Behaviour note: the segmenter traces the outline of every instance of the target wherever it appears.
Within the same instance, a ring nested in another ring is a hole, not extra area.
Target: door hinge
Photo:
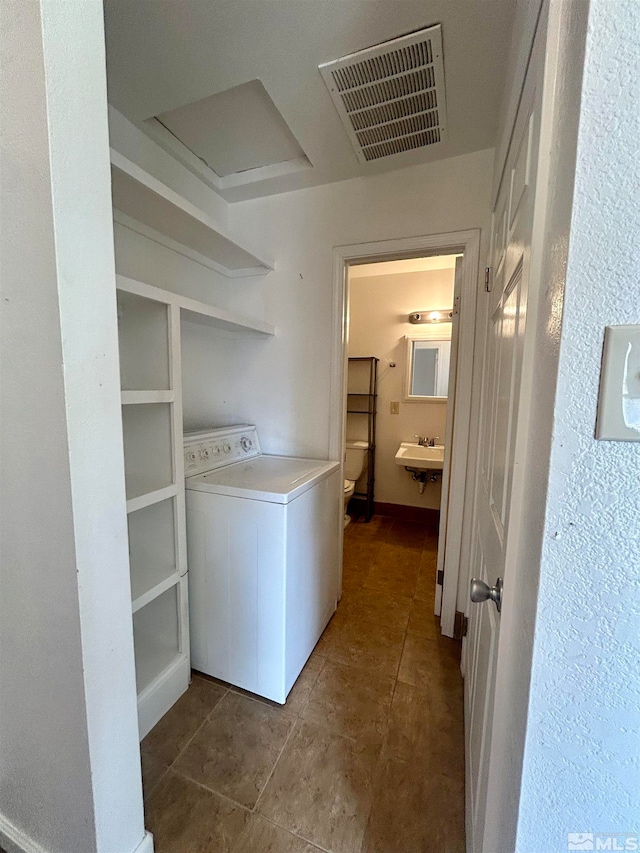
[[[484,280],[486,292],[491,292],[492,288],[492,267],[485,267],[485,276]]]
[[[444,570],[438,570],[437,573],[437,585],[443,585],[444,577]]]
[[[453,635],[454,639],[459,640],[466,636],[467,626],[467,618],[462,611],[456,611],[454,621],[454,631]]]
[[[454,631],[453,635],[454,639],[459,640],[466,636],[468,628],[468,618],[460,611],[456,611],[454,621]]]

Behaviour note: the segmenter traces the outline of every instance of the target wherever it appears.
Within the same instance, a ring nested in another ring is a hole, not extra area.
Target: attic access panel
[[[160,114],[153,117],[221,178],[256,169],[306,158],[304,152],[284,119],[261,82],[256,79]]]
[[[395,154],[441,143],[446,139],[446,108],[441,26],[439,24],[320,65],[319,69],[360,162],[365,163]]]

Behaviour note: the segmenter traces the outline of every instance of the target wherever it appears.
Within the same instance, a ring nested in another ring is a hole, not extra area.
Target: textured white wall
[[[401,441],[414,441],[414,435],[439,436],[444,444],[446,413],[446,402],[403,402],[406,353],[405,335],[438,337],[444,332],[450,334],[451,325],[419,326],[411,325],[407,319],[408,313],[415,310],[444,308],[453,306],[454,269],[352,278],[349,287],[350,308],[349,315],[349,356],[374,355],[381,359],[379,367],[376,450],[375,501],[436,509],[440,507],[440,483],[427,483],[423,495],[419,494],[418,485],[402,467],[397,465],[394,458]],[[347,415],[347,437],[366,439],[366,417]],[[399,415],[390,414],[390,401],[399,401]],[[396,368],[390,368],[389,361],[396,362]]]
[[[54,853],[128,853],[144,842],[127,545],[108,155],[102,5],[98,0],[75,3],[10,1],[1,5],[2,99],[1,113],[2,249],[1,417],[2,492],[0,588],[0,845],[9,852],[24,850]]]
[[[567,850],[567,832],[640,832],[640,444],[594,441],[594,432],[604,325],[640,322],[640,207],[638,203],[640,118],[640,5],[634,0],[591,0],[579,131],[575,191],[567,265],[547,507],[546,513],[517,847],[519,853],[551,853]],[[566,259],[566,234],[560,228],[551,247],[550,290],[559,298],[549,314],[552,343],[557,336],[562,293],[556,285],[563,272],[552,258]],[[576,103],[571,81],[580,70],[579,38],[575,39],[577,54],[562,57],[568,84],[563,105],[569,115]],[[566,17],[566,33],[585,10],[584,6]]]

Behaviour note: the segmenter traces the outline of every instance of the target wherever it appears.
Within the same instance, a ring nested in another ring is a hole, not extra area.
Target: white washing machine
[[[185,434],[184,451],[185,466],[191,648],[193,668],[282,704],[337,606],[339,577],[339,546],[342,492],[338,462],[261,454],[256,428],[248,424]]]

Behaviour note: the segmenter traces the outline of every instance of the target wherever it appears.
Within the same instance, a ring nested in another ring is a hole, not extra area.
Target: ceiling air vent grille
[[[322,75],[359,159],[362,163],[442,142],[445,137],[446,113],[441,28],[437,25],[319,66]]]

